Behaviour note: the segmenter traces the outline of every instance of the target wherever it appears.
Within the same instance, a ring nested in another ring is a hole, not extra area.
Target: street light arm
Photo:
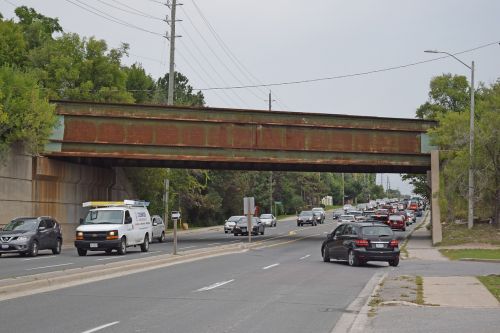
[[[468,68],[472,70],[472,67],[469,65],[465,63],[461,60],[452,54],[444,51],[427,50],[423,52],[430,53],[434,53],[439,54],[437,53],[444,54],[445,54],[449,56],[454,58],[454,59],[458,61]]]

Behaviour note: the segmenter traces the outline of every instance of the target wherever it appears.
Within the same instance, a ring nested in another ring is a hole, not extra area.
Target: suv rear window
[[[363,235],[370,236],[392,236],[394,235],[392,230],[388,227],[384,226],[367,226],[361,228],[361,232]]]

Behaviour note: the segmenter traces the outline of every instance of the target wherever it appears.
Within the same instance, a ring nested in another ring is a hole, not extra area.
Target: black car
[[[310,224],[314,226],[316,226],[318,222],[317,221],[312,211],[301,211],[301,212],[297,218],[297,226],[301,226],[305,224]]]
[[[233,229],[233,232],[234,236],[241,235],[248,235],[248,224],[247,217],[241,217],[236,223]],[[258,217],[252,217],[252,233],[253,235],[257,235],[259,234],[264,235],[265,230],[265,226]]]
[[[40,217],[26,217],[16,218],[6,225],[0,233],[0,255],[4,253],[18,253],[23,256],[28,255],[33,257],[37,255],[39,250],[50,249],[55,254],[60,254],[63,239],[61,229],[59,224],[54,218],[46,216]]]
[[[339,226],[330,234],[328,234],[327,238],[323,243],[321,249],[321,253],[325,262],[329,262],[331,259],[346,260],[350,266],[356,266],[361,265],[369,261],[386,261],[392,266],[397,266],[399,262],[400,251],[398,245],[398,241],[390,227],[381,223],[365,222],[348,222]]]

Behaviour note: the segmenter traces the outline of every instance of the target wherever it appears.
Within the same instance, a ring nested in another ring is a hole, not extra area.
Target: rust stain
[[[65,121],[64,135],[64,139],[70,141],[91,141],[91,142],[95,140],[97,131],[95,122],[87,120],[72,119]]]
[[[153,141],[153,128],[152,126],[142,125],[132,125],[134,124],[127,126],[127,138],[126,142],[128,143],[132,143],[151,144]]]
[[[173,145],[178,143],[180,138],[179,135],[180,132],[177,126],[171,125],[160,125],[155,127],[156,140],[156,144],[161,145]]]
[[[98,129],[97,140],[103,142],[117,143],[121,143],[125,142],[125,131],[124,127],[120,124],[110,123],[106,122],[99,125]]]

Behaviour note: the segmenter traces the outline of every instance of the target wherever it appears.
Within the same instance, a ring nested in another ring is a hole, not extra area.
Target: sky
[[[440,56],[423,52],[432,49],[454,53],[472,49],[487,44],[491,45],[458,55],[464,63],[476,63],[476,82],[491,84],[500,77],[500,1],[496,0],[348,0],[318,0],[314,1],[292,0],[183,0],[177,11],[177,32],[175,60],[176,70],[186,75],[194,89],[216,88],[281,83],[328,78],[379,70],[437,58]],[[268,109],[268,91],[272,91],[272,109],[278,110],[391,117],[413,118],[417,107],[427,101],[430,81],[432,77],[447,73],[470,76],[470,70],[450,57],[414,66],[374,73],[305,83],[238,89],[203,90],[208,106],[253,109]],[[123,61],[127,64],[139,62],[154,79],[168,72],[169,44],[164,36],[170,27],[163,20],[171,12],[163,0],[0,0],[0,12],[6,18],[13,18],[15,6],[26,5],[47,16],[59,18],[64,31],[106,40],[110,47],[118,47],[123,43],[130,44],[130,55]],[[412,187],[403,183],[398,174],[386,175],[390,177],[391,188],[398,188],[408,194]]]

